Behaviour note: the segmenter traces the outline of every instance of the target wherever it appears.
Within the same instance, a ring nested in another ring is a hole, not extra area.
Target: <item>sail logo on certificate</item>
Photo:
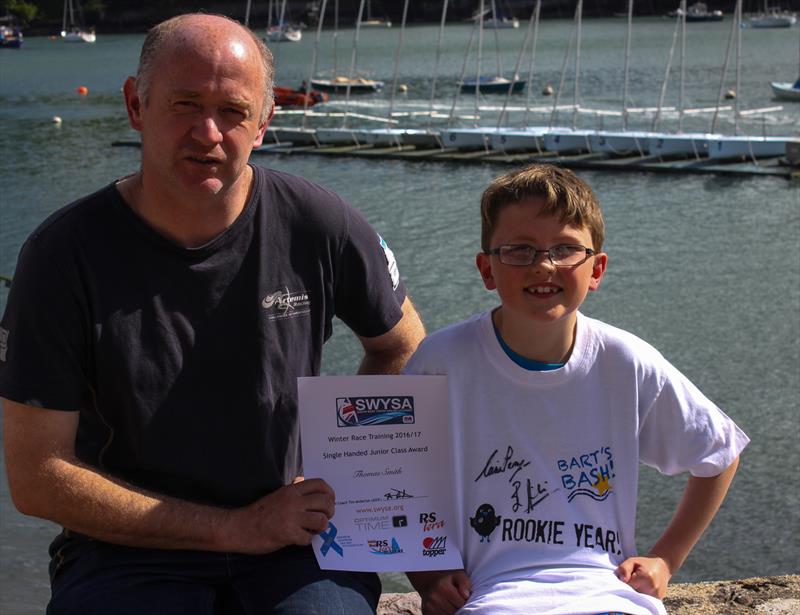
[[[337,423],[338,427],[348,427],[378,425],[413,424],[415,421],[413,396],[382,396],[354,397],[336,397]]]

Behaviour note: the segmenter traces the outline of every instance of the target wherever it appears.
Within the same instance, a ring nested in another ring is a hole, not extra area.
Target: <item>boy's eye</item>
[[[508,255],[516,257],[525,257],[531,254],[533,249],[531,246],[523,245],[513,245],[509,246],[505,246],[503,251]]]
[[[554,260],[559,261],[557,260],[567,259],[575,254],[580,249],[575,246],[569,245],[560,245],[551,247],[550,252]]]

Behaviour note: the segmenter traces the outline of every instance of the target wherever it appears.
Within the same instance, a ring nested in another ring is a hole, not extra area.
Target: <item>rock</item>
[[[669,615],[754,615],[755,613],[769,615],[800,615],[800,575],[785,575],[770,577],[756,577],[747,579],[713,582],[676,584],[670,586],[664,604]],[[421,605],[419,597],[416,593],[384,594],[381,598],[378,610],[378,615],[421,615]]]

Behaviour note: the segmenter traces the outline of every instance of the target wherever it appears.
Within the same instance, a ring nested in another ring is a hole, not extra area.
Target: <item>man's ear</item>
[[[493,275],[490,256],[480,251],[476,256],[476,264],[484,283],[486,289],[491,291],[497,288]]]
[[[259,129],[253,144],[254,148],[262,146],[264,136],[267,129],[274,115],[275,111],[275,107],[274,102],[268,116],[262,125],[259,126]]]
[[[123,90],[127,112],[129,119],[130,126],[137,131],[141,131],[142,122],[141,118],[143,102],[137,90],[135,77],[128,77],[124,83]]]
[[[593,265],[592,272],[592,276],[590,281],[589,290],[594,291],[598,289],[606,269],[608,258],[606,253],[601,252],[592,257],[595,259]]]

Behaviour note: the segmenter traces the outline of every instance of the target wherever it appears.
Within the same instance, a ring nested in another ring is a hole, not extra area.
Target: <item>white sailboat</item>
[[[371,7],[371,0],[367,0],[366,8],[367,12],[367,15],[366,19],[360,22],[361,27],[374,27],[391,28],[392,24],[390,20],[386,19],[376,18],[372,16]]]
[[[764,9],[762,13],[751,16],[746,25],[752,28],[787,28],[792,26],[797,22],[797,18],[795,14],[791,12],[779,9],[778,7],[768,7],[768,0],[764,0]]]
[[[273,4],[271,0],[268,9],[268,25],[265,40],[267,42],[299,42],[302,38],[302,31],[290,23],[287,18],[287,0],[282,0],[279,15],[276,23],[272,25],[273,8]]]
[[[85,30],[79,23],[80,20],[76,20],[75,11],[75,7],[72,0],[65,0],[63,10],[61,38],[66,42],[91,43],[96,42],[96,34],[93,29]],[[80,15],[81,11],[78,0],[74,0]]]

